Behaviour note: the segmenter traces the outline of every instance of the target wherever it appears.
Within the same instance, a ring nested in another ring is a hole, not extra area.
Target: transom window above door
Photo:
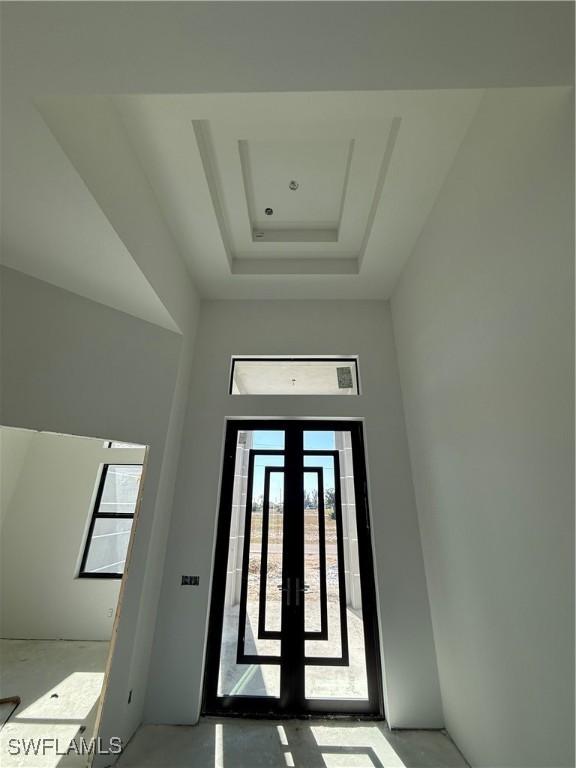
[[[233,357],[229,393],[235,395],[359,395],[358,361],[356,357],[268,357]]]

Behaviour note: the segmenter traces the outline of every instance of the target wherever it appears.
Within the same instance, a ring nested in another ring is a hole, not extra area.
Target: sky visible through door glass
[[[284,450],[285,441],[283,430],[254,430],[253,435],[253,448],[263,450]],[[311,431],[304,431],[304,450],[335,450],[335,431]],[[332,456],[309,456],[304,458],[306,466],[324,467],[324,489],[334,488],[334,465]],[[255,461],[254,476],[254,487],[255,495],[262,493],[264,480],[264,466],[283,466],[283,457],[269,457],[256,457],[266,461]],[[283,476],[275,472],[271,477],[270,496],[272,500],[280,500],[283,488]],[[317,487],[317,478],[315,474],[304,473],[304,489],[306,493]]]

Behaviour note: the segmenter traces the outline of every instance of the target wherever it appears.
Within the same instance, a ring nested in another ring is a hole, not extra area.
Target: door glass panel
[[[342,656],[342,638],[340,588],[341,584],[338,556],[335,493],[334,457],[329,455],[305,455],[304,460],[305,467],[317,466],[323,487],[325,568],[323,579],[320,570],[318,556],[314,554],[319,551],[321,544],[318,534],[318,523],[312,528],[308,518],[305,533],[305,547],[307,539],[311,540],[305,550],[305,572],[310,580],[305,579],[305,583],[318,582],[318,589],[306,591],[304,599],[305,605],[305,615],[320,615],[321,607],[321,587],[323,580],[325,585],[327,624],[325,637],[305,640],[305,657],[328,657],[337,660]],[[322,506],[317,500],[312,518],[318,520],[318,507]],[[305,480],[311,474],[305,471]],[[323,675],[331,671],[324,668]]]
[[[255,449],[276,449],[283,450],[285,443],[285,433],[281,430],[255,430],[250,433],[252,436],[252,447]]]
[[[313,431],[305,431],[303,439],[304,450],[335,450],[335,431],[329,431],[315,430]]]
[[[238,432],[236,452],[227,566],[225,598],[217,695],[258,696],[278,697],[280,693],[280,638],[268,635],[280,631],[281,613],[281,592],[277,588],[282,567],[284,467],[284,433],[279,431],[245,431]]]
[[[319,451],[326,450],[326,454],[305,455],[305,484],[310,473],[307,468],[320,467],[323,481],[325,554],[326,562],[327,637],[305,640],[305,698],[340,699],[368,699],[368,687],[359,562],[355,492],[351,433],[346,431],[336,431],[331,433],[305,432],[304,439],[305,450]],[[310,562],[305,565],[306,583],[310,584],[312,580],[311,570],[320,578],[320,567],[315,558],[320,546],[304,556]],[[305,601],[319,603],[320,589],[305,592]],[[305,538],[319,536],[318,527],[306,526]],[[320,608],[308,606],[306,612],[316,616]]]
[[[304,473],[304,579],[305,587],[304,600],[305,614],[304,619],[306,632],[321,633],[326,624],[326,594],[325,577],[326,559],[325,548],[323,491],[322,486],[322,467]]]
[[[260,594],[265,594],[264,617],[259,616],[259,620],[264,622],[265,632],[280,632],[281,626],[282,591],[283,539],[284,511],[284,472],[274,471],[269,471],[269,476],[266,508],[268,512],[267,537],[267,546],[264,550],[266,558],[266,566],[262,571],[265,583],[260,585]],[[276,640],[275,653],[280,641]]]
[[[270,490],[278,498],[281,487],[283,493],[283,472],[272,472],[273,468],[283,467],[284,456],[254,454],[253,462],[252,509],[251,513],[248,557],[244,644],[244,653],[248,654],[280,656],[280,639],[268,638],[265,625],[268,616],[279,630],[281,602],[277,597],[281,595],[281,571],[282,525],[283,515],[277,514],[273,518],[274,527],[270,530]],[[274,589],[276,593],[274,602],[268,606],[266,598]],[[239,614],[242,616],[242,594]],[[277,560],[281,561],[278,569]]]

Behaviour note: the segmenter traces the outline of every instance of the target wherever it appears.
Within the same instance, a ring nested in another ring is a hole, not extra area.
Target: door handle
[[[298,608],[300,604],[300,595],[305,593],[309,591],[310,587],[307,583],[300,586],[300,579],[298,576],[295,580],[296,584],[295,585],[295,603]]]
[[[282,592],[286,593],[286,603],[288,607],[290,606],[291,596],[290,581],[290,577],[286,577],[286,585],[280,584],[277,585],[277,589],[281,590]]]
[[[300,586],[300,578],[295,578],[295,604],[298,608],[300,604],[300,595],[309,591],[310,587],[307,583]],[[287,594],[286,601],[288,608],[291,603],[291,581],[290,577],[286,577],[286,585],[281,584],[277,584],[277,589]]]

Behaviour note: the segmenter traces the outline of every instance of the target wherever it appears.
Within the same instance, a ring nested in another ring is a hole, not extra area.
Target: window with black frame
[[[142,465],[130,464],[104,464],[100,478],[93,511],[79,574],[83,578],[121,578],[124,570],[139,491],[142,473]]]

